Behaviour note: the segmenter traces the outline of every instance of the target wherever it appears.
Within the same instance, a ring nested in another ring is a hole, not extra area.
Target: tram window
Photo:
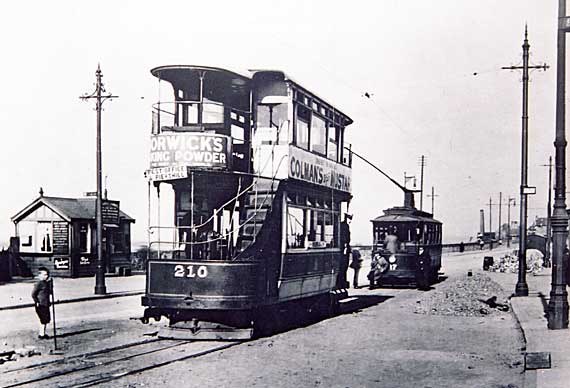
[[[337,130],[335,126],[329,125],[328,128],[328,136],[327,157],[330,159],[334,161],[338,161],[338,151]]]
[[[283,122],[287,121],[288,117],[288,108],[287,104],[275,104],[265,105],[259,104],[257,107],[257,113],[256,124],[257,128],[264,127],[280,128]]]
[[[231,135],[234,144],[243,144],[244,142],[244,128],[231,124]]]
[[[296,123],[296,145],[301,148],[309,150],[309,131],[310,115],[310,111],[302,106],[298,106],[297,112]]]
[[[311,142],[311,151],[324,155],[326,154],[326,125],[324,119],[320,118],[319,116],[313,115],[311,122],[311,134],[310,138]]]
[[[223,105],[212,102],[208,102],[205,98],[205,102],[203,105],[203,123],[224,123],[224,109]]]
[[[324,212],[324,240],[328,247],[336,247],[335,232],[334,234],[335,228],[336,220],[338,216],[336,214],[328,212]]]
[[[305,244],[305,210],[300,208],[289,206],[288,207],[287,237],[287,246],[290,248],[304,248]]]

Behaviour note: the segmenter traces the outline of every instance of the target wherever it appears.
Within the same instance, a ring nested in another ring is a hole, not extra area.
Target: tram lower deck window
[[[326,210],[311,208],[302,208],[289,205],[287,215],[287,248],[332,248],[338,246],[338,240],[336,236],[338,229],[338,213]]]

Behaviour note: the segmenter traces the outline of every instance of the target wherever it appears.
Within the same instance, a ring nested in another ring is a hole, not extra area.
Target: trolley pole
[[[548,308],[548,329],[568,329],[569,312],[568,297],[565,278],[566,267],[565,258],[565,252],[568,229],[568,217],[566,209],[566,198],[565,165],[566,151],[565,124],[565,80],[566,32],[570,31],[570,18],[566,16],[566,0],[559,0],[557,42],[557,66],[556,111],[555,152],[555,196],[552,220],[552,277],[550,297]]]
[[[105,264],[103,260],[102,249],[102,167],[101,144],[101,116],[102,104],[105,100],[119,97],[111,94],[102,95],[105,91],[102,81],[102,74],[99,63],[96,73],[96,86],[95,90],[92,94],[79,97],[85,101],[92,99],[96,99],[96,175],[97,188],[96,207],[96,234],[97,262],[94,294],[98,295],[102,295],[106,294],[105,277]]]
[[[527,181],[528,159],[528,91],[529,69],[540,69],[545,70],[549,67],[545,64],[537,66],[529,66],[529,48],[527,27],[525,25],[525,36],[523,44],[523,66],[518,66],[502,67],[502,69],[507,69],[512,70],[519,69],[523,69],[523,91],[522,114],[521,176],[520,195],[519,248],[519,253],[518,258],[519,262],[518,279],[515,289],[515,296],[528,296],[528,286],[526,282],[526,248],[527,226],[527,198],[528,192]]]

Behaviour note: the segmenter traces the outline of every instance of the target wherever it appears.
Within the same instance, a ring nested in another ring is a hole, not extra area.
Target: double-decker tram
[[[143,319],[166,317],[170,322],[160,335],[178,338],[246,338],[275,318],[277,309],[293,303],[312,310],[317,306],[324,311],[334,307],[346,292],[346,259],[341,246],[341,218],[351,199],[351,156],[345,148],[345,129],[353,120],[332,105],[309,91],[280,71],[250,71],[246,75],[212,66],[159,66],[150,71],[159,81],[159,90],[169,89],[168,101],[159,100],[153,107],[149,178],[149,212],[156,214],[151,207],[151,186],[156,187],[156,197],[153,202],[157,212],[172,212],[172,225],[149,225],[149,244],[159,257],[148,259],[146,289],[142,302],[146,307]],[[163,203],[164,192],[169,189],[172,200],[168,206]]]
[[[411,202],[402,207],[394,207],[384,210],[384,214],[372,220],[373,228],[373,249],[372,254],[373,266],[382,261],[384,265],[380,265],[377,270],[383,272],[374,278],[374,273],[370,274],[371,286],[406,284],[415,284],[422,289],[427,288],[438,280],[438,276],[441,266],[442,244],[442,223],[433,218],[432,214],[416,209]],[[406,194],[413,195],[411,192]]]

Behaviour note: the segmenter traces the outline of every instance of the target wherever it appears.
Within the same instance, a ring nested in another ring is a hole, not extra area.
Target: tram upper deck
[[[341,205],[351,199],[351,153],[346,150],[345,129],[352,121],[347,115],[289,78],[281,71],[258,70],[243,74],[215,67],[177,66],[154,67],[151,73],[159,79],[159,100],[153,107],[149,178],[157,188],[163,183],[171,184],[174,191],[174,250],[185,251],[185,258],[225,259],[236,258],[252,245],[265,252],[272,238],[281,246],[274,249],[281,251],[297,250],[338,249],[338,235]]]
[[[151,176],[156,181],[166,180],[170,177],[185,176],[187,169],[210,169],[250,173],[280,179],[294,178],[319,185],[327,184],[334,189],[349,193],[351,154],[344,149],[347,145],[344,138],[345,127],[353,122],[349,117],[333,106],[293,81],[282,72],[265,70],[253,71],[246,75],[219,68],[199,66],[160,66],[150,72],[159,79],[160,98],[153,108],[153,118],[151,148]],[[165,81],[169,96],[163,100]],[[291,165],[291,159],[306,163]],[[328,167],[326,171],[322,171],[322,166]]]

